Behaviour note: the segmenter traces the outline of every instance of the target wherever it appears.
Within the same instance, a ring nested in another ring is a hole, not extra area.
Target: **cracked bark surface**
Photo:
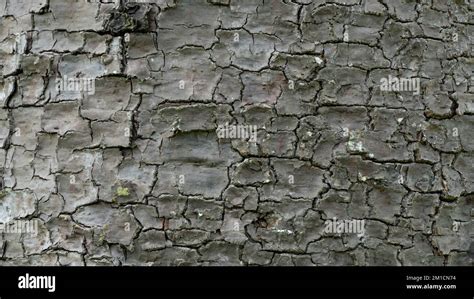
[[[0,265],[424,265],[472,265],[474,254],[473,232],[474,166],[474,6],[472,1],[416,0],[168,0],[136,1],[0,0],[0,223],[16,220],[38,220],[38,235],[0,233]],[[323,233],[326,219],[365,219],[365,235]],[[216,128],[224,123],[257,126],[257,141],[218,138]],[[380,91],[380,80],[389,76],[421,79],[421,93]],[[57,89],[56,78],[94,78],[94,93],[69,94]]]

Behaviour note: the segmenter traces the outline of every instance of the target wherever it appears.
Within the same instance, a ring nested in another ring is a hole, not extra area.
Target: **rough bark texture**
[[[0,223],[18,220],[38,221],[37,234],[0,233],[0,265],[472,265],[473,254],[474,142],[474,5],[467,0],[207,0],[114,1],[38,0],[0,0],[0,168],[1,172]],[[326,234],[325,221],[329,219],[365,220],[365,235],[346,233]],[[257,128],[256,143],[247,138],[221,138],[218,129],[224,124]],[[383,78],[419,80],[421,89],[382,90]],[[80,81],[76,87],[66,87],[70,80]],[[95,85],[86,90],[86,79]]]

